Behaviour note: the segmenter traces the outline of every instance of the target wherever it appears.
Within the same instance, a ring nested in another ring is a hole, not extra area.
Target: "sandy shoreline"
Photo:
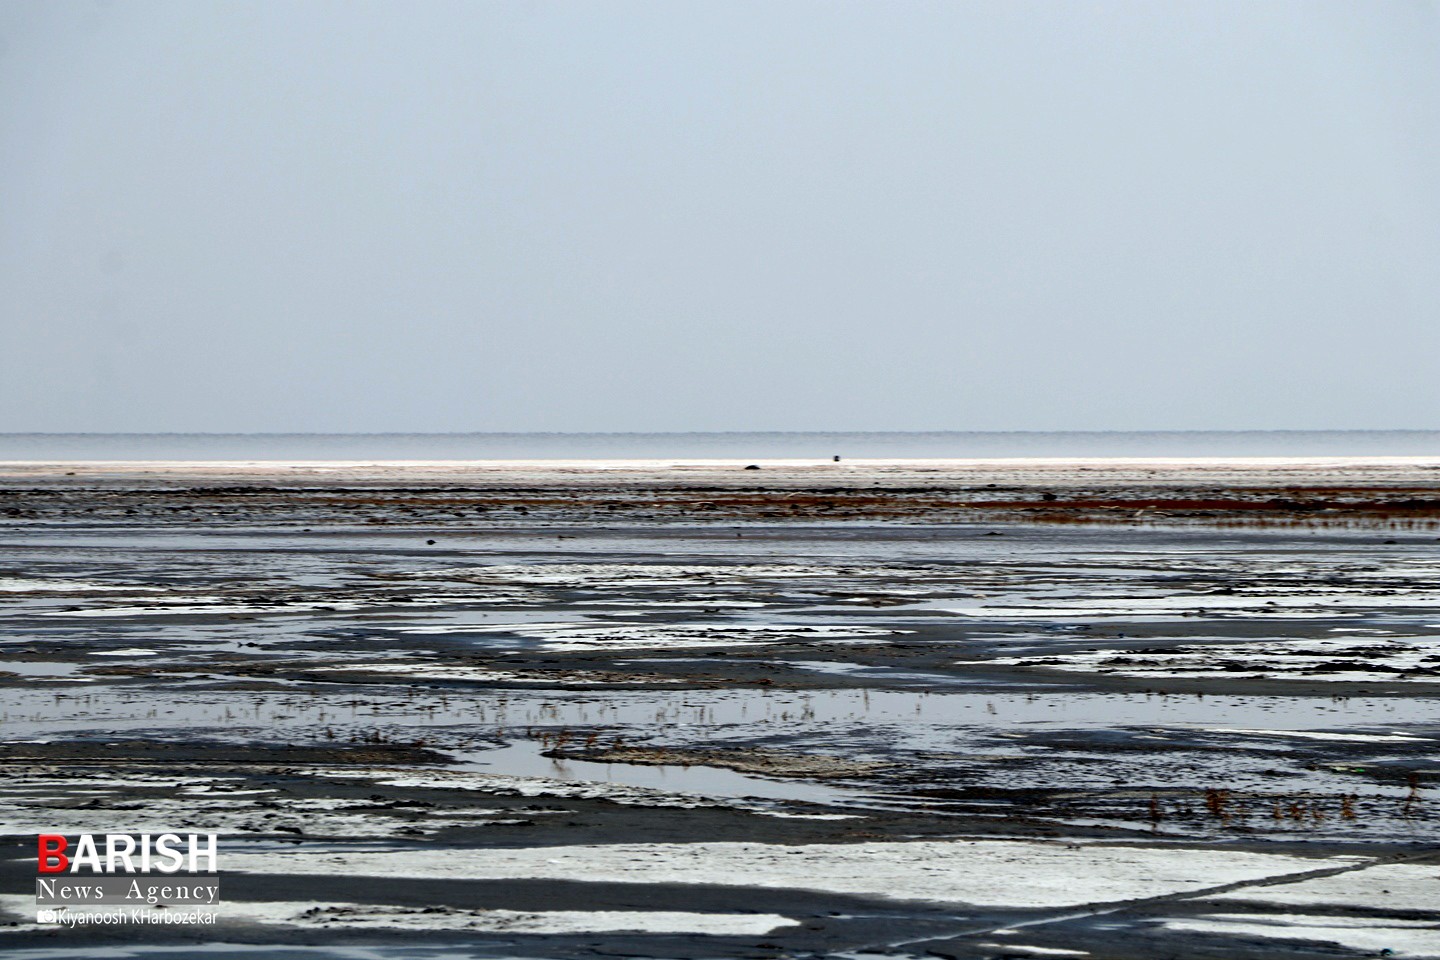
[[[1299,457],[848,459],[840,461],[803,459],[640,459],[510,460],[127,460],[0,461],[0,479],[23,479],[176,477],[189,479],[239,477],[274,479],[300,475],[363,481],[399,478],[428,482],[459,480],[519,482],[584,482],[588,479],[747,481],[769,483],[821,480],[851,483],[910,477],[943,482],[1052,482],[1078,476],[1120,483],[1157,477],[1176,482],[1258,484],[1279,477],[1293,477],[1316,484],[1358,479],[1387,484],[1433,482],[1440,486],[1440,457]],[[752,464],[761,469],[736,478],[735,474]]]
[[[777,461],[326,461],[0,463],[0,516],[49,523],[141,521],[183,512],[188,522],[417,525],[449,530],[474,525],[653,524],[806,523],[1112,523],[1365,525],[1416,528],[1440,524],[1440,458],[1334,458]]]

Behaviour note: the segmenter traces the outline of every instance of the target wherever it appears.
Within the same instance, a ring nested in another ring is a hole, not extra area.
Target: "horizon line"
[[[1383,428],[1232,428],[1128,429],[1024,429],[836,430],[620,430],[586,431],[565,430],[381,431],[0,431],[0,437],[431,437],[493,436],[497,437],[662,436],[820,436],[875,435],[915,436],[934,435],[1110,435],[1283,434],[1440,433],[1440,427],[1387,427]]]

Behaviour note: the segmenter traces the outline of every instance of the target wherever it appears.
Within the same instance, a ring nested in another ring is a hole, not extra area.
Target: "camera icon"
[[[54,923],[59,921],[58,912],[54,910],[46,909],[37,910],[36,919],[36,923]]]

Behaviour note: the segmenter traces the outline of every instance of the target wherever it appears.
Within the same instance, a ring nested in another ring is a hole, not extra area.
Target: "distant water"
[[[1143,457],[1334,456],[1440,456],[1440,431],[1397,431],[995,432],[770,432],[736,433],[206,434],[0,434],[0,460],[472,460],[495,459],[775,459],[884,458]]]

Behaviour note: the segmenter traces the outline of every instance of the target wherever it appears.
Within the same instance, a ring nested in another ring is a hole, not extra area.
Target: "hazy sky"
[[[1440,426],[1440,10],[1435,3],[718,2],[394,3],[0,2],[0,431],[1422,428]]]

